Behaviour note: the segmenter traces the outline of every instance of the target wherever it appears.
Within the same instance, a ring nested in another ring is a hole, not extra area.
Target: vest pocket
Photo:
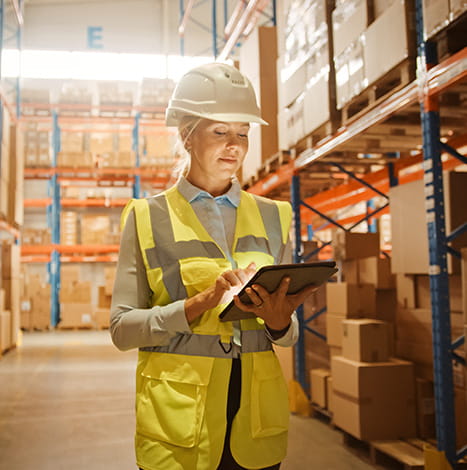
[[[193,447],[198,444],[205,410],[205,401],[214,358],[153,353],[141,373],[141,390],[137,393],[136,410],[137,432],[156,440],[187,448]]]
[[[287,386],[284,379],[280,365],[277,358],[273,352],[270,351],[266,352],[253,354],[253,373],[251,389],[251,432],[253,438],[261,438],[276,435],[287,431],[289,422],[288,395]]]

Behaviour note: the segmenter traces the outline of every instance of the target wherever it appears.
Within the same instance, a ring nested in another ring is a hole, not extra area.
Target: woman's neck
[[[232,180],[230,178],[227,180],[215,180],[215,181],[204,178],[197,178],[189,174],[185,176],[185,177],[188,182],[197,187],[209,193],[214,197],[216,197],[226,193],[230,188],[232,184]]]

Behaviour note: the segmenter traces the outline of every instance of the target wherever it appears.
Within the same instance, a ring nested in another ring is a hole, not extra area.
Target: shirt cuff
[[[185,300],[183,299],[167,305],[162,308],[158,306],[153,307],[153,312],[154,314],[151,319],[151,327],[152,331],[165,331],[171,333],[190,333],[191,331],[185,315]]]

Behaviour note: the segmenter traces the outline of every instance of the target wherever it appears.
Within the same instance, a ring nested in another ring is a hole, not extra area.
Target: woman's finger
[[[259,296],[257,292],[251,288],[247,288],[246,291],[247,294],[254,306],[258,306],[262,304],[263,303],[263,299]]]
[[[242,285],[242,282],[234,271],[227,271],[221,274],[221,276],[232,286]]]

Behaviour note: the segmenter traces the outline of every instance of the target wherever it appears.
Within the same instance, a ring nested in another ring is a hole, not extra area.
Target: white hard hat
[[[210,63],[195,68],[186,73],[179,81],[174,91],[166,112],[166,126],[178,126],[182,118],[186,116],[196,116],[214,121],[229,122],[250,122],[268,125],[261,117],[254,90],[248,78],[235,68],[229,65],[220,63]]]

